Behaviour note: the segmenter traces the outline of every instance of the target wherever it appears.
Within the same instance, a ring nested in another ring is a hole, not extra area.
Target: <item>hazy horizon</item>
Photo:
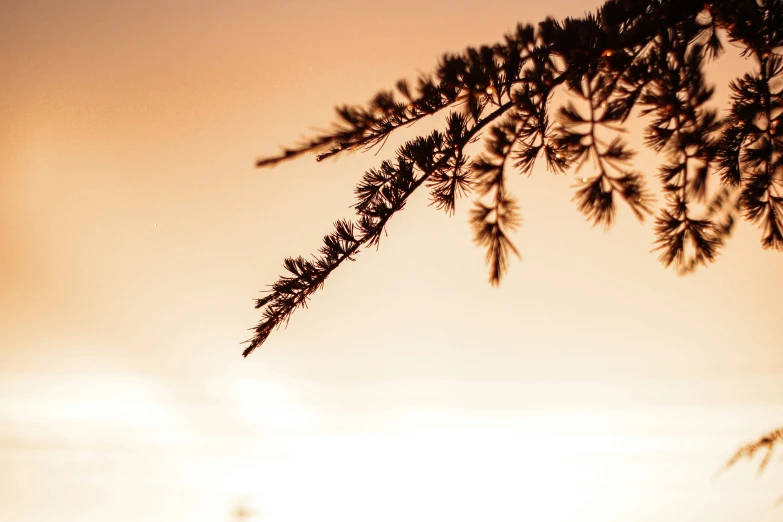
[[[333,274],[311,303],[246,360],[241,345],[260,316],[251,301],[281,273],[283,257],[313,253],[334,220],[351,215],[354,186],[362,173],[393,153],[395,140],[379,151],[318,163],[308,157],[268,170],[254,170],[253,161],[330,122],[337,104],[362,102],[402,77],[413,79],[445,52],[497,41],[517,23],[581,14],[601,2],[494,3],[491,10],[464,1],[396,2],[393,8],[349,0],[330,2],[111,2],[43,1],[0,4],[0,194],[0,520],[17,522],[164,521],[208,522],[230,520],[232,506],[245,501],[261,513],[259,520],[300,522],[318,517],[345,521],[409,519],[579,521],[773,522],[782,515],[774,503],[783,492],[783,467],[778,456],[760,478],[755,463],[742,463],[716,479],[715,474],[738,446],[783,424],[783,356],[779,339],[783,257],[759,247],[760,230],[742,222],[716,264],[684,278],[662,267],[651,250],[651,219],[640,225],[625,208],[609,233],[589,226],[571,202],[573,175],[512,176],[525,223],[513,239],[523,253],[499,288],[488,286],[482,251],[472,244],[465,199],[452,219],[428,206],[427,194],[417,194],[387,228],[390,235]],[[710,69],[719,107],[743,62],[734,52]],[[652,181],[657,158],[642,151],[637,162]]]

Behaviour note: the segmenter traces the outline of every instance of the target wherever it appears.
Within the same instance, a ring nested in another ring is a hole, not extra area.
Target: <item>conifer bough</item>
[[[511,171],[530,174],[539,160],[554,174],[579,171],[573,202],[593,225],[612,226],[618,202],[628,205],[639,220],[654,214],[654,248],[663,264],[684,273],[714,261],[739,216],[760,227],[762,248],[783,250],[783,9],[783,0],[729,0],[711,3],[689,0],[610,0],[594,13],[559,21],[549,18],[535,26],[521,24],[500,43],[442,56],[432,74],[421,76],[414,86],[401,79],[394,90],[381,91],[365,105],[337,107],[337,119],[331,130],[256,163],[264,168],[313,152],[319,161],[350,151],[365,151],[382,144],[392,132],[436,113],[445,113],[445,128],[409,141],[396,150],[395,157],[366,172],[356,188],[355,219],[337,221],[314,258],[286,258],[286,272],[255,305],[264,314],[242,355],[247,356],[306,302],[344,260],[353,259],[362,247],[377,246],[391,216],[403,209],[410,195],[423,185],[429,192],[433,206],[453,215],[457,199],[475,192],[474,206],[470,213],[476,243],[485,249],[490,283],[499,284],[512,254],[519,254],[508,235],[520,224],[520,208],[504,181]],[[713,90],[704,77],[704,64],[719,58],[726,44],[740,47],[743,55],[751,60],[753,70],[731,81],[730,106],[725,119],[709,104]],[[631,166],[634,153],[622,138],[622,125],[632,113],[645,116],[644,143],[664,159],[657,173],[664,197],[657,206],[642,174]],[[572,101],[554,107],[553,94],[565,90]],[[472,156],[474,142],[483,141],[484,148]]]

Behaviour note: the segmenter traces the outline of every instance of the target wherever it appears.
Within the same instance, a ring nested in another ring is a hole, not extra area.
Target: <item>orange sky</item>
[[[378,251],[368,251],[336,273],[309,306],[245,361],[239,345],[258,318],[251,299],[278,276],[284,256],[312,253],[336,218],[349,216],[353,187],[362,172],[394,149],[317,164],[306,159],[259,172],[252,161],[329,122],[334,104],[367,100],[377,89],[427,69],[442,52],[498,40],[514,23],[583,12],[596,4],[494,2],[490,10],[465,1],[398,1],[392,6],[352,1],[103,2],[43,0],[0,4],[0,399],[0,521],[228,521],[231,505],[246,498],[270,521],[411,519],[579,521],[773,521],[781,516],[772,504],[783,491],[783,465],[756,480],[753,466],[744,464],[715,482],[711,477],[736,446],[783,422],[783,360],[779,334],[783,257],[759,248],[759,231],[743,223],[716,265],[684,279],[662,268],[650,252],[651,224],[640,225],[625,211],[611,233],[590,228],[571,203],[571,180],[541,172],[514,181],[525,223],[514,239],[523,254],[499,289],[488,287],[482,252],[473,246],[464,203],[452,220],[429,207],[422,193],[392,223]],[[743,63],[732,55],[712,70],[720,98]],[[642,153],[638,167],[652,175],[655,157]]]

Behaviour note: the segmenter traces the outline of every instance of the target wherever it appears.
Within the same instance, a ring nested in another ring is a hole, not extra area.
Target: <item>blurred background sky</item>
[[[363,101],[400,78],[427,71],[443,52],[497,41],[517,23],[581,14],[599,2],[427,1],[222,1],[112,2],[33,0],[0,2],[0,379],[0,521],[223,522],[239,501],[254,506],[266,521],[361,520],[701,521],[780,520],[774,501],[783,493],[783,467],[777,458],[762,478],[748,462],[713,481],[715,472],[739,445],[783,423],[783,357],[779,300],[783,287],[783,257],[760,249],[758,231],[743,222],[716,265],[684,279],[661,267],[650,250],[651,222],[639,225],[625,209],[611,233],[589,227],[570,201],[574,176],[513,177],[525,223],[514,239],[523,254],[499,289],[488,286],[482,252],[473,246],[464,202],[453,219],[427,206],[426,192],[415,196],[379,246],[339,269],[305,309],[246,361],[240,345],[258,319],[251,300],[279,275],[284,256],[313,253],[335,219],[351,216],[352,190],[363,171],[393,153],[395,140],[381,151],[317,164],[310,158],[258,172],[252,161],[330,121],[334,104]],[[726,84],[747,65],[734,52],[710,69],[719,102],[727,98]],[[637,166],[652,176],[658,160],[643,152]]]

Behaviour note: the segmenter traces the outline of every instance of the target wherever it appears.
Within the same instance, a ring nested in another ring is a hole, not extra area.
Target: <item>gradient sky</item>
[[[737,446],[783,423],[783,355],[780,338],[783,257],[759,248],[759,231],[743,223],[716,265],[684,279],[662,268],[650,252],[651,223],[639,225],[626,210],[610,233],[589,227],[570,201],[572,180],[540,172],[513,180],[526,222],[514,239],[523,254],[499,289],[488,287],[482,252],[473,246],[464,203],[452,219],[433,209],[422,192],[390,225],[388,239],[333,275],[309,306],[245,361],[240,346],[259,317],[251,300],[279,275],[284,256],[312,253],[335,219],[349,216],[353,187],[363,171],[389,155],[394,148],[320,164],[307,159],[258,172],[252,161],[329,122],[334,104],[367,100],[376,90],[428,69],[442,52],[499,40],[516,22],[580,14],[599,3],[494,1],[491,7],[461,0],[397,1],[393,5],[356,1],[40,1],[0,2],[0,392],[0,521],[223,522],[237,502],[247,502],[270,521],[459,520],[768,522],[782,517],[773,504],[783,490],[783,464],[757,479],[754,466],[746,462],[714,481],[714,474]],[[734,53],[710,70],[723,100],[728,80],[746,66]],[[638,168],[654,173],[656,157],[641,153]]]

